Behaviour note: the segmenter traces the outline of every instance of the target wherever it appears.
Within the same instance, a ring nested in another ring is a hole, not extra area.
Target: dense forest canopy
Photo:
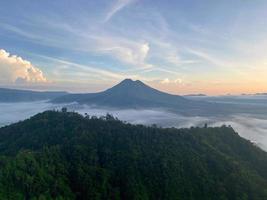
[[[63,110],[59,111],[46,111],[29,119],[0,129],[0,199],[14,200],[27,199],[133,199],[202,199],[221,200],[232,199],[244,200],[248,199],[259,200],[267,199],[267,154],[248,141],[242,138],[230,127],[208,128],[210,127],[185,129],[149,127],[124,123],[109,115],[99,118],[81,115]]]

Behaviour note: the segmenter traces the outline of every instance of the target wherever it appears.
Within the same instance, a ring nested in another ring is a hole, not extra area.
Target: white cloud
[[[104,21],[104,22],[108,22],[111,18],[128,5],[134,1],[135,0],[116,0],[116,1],[112,6],[107,13],[105,18]]]
[[[150,48],[149,43],[145,42],[139,42],[127,39],[114,37],[106,36],[95,36],[91,39],[94,39],[95,43],[95,50],[96,50],[100,53],[110,55],[120,61],[124,62],[124,63],[133,65],[141,67],[145,66],[145,59],[147,58]]]
[[[168,79],[170,78],[166,78],[160,81],[161,84],[178,84],[176,85],[181,84],[182,84],[183,80],[182,82],[182,79],[178,78],[173,80]]]
[[[187,51],[193,55],[194,55],[209,62],[210,63],[220,67],[225,67],[236,68],[234,67],[238,66],[233,63],[226,61],[222,59],[220,59],[208,53],[201,51],[193,49],[187,49]]]
[[[181,84],[182,83],[182,79],[177,79],[173,81],[175,82],[173,83],[177,84]]]
[[[8,84],[11,83],[32,83],[47,82],[47,80],[42,71],[36,67],[32,65],[29,61],[25,60],[18,56],[14,55],[10,55],[9,53],[2,49],[0,49],[0,83]]]
[[[170,82],[171,81],[167,78],[166,78],[161,81],[159,82],[162,84],[169,84]]]

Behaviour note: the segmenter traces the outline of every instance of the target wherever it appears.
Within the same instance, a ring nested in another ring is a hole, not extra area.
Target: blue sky
[[[21,88],[47,89],[90,92],[102,90],[126,78],[139,79],[159,89],[176,94],[197,93],[219,94],[267,92],[267,26],[267,0],[224,0],[220,1],[208,0],[99,0],[53,0],[42,1],[22,0],[10,0],[1,2],[0,13],[0,50],[0,85]]]

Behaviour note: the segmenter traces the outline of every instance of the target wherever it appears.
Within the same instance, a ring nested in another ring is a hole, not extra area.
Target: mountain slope
[[[60,97],[53,100],[54,103],[79,102],[78,103],[95,105],[104,106],[122,108],[120,107],[127,108],[131,108],[166,107],[178,107],[176,106],[182,107],[186,105],[189,106],[190,104],[190,100],[187,100],[181,96],[168,94],[163,92],[161,92],[146,85],[140,81],[133,81],[130,79],[126,79],[117,85],[103,92],[98,93],[86,94],[72,94]]]
[[[214,116],[236,115],[237,113],[252,114],[266,114],[262,106],[253,104],[249,105],[234,103],[209,101],[209,97],[191,96],[184,97],[177,95],[173,95],[159,91],[150,87],[138,80],[134,81],[130,79],[125,79],[125,80],[111,88],[99,93],[79,94],[72,94],[61,96],[52,100],[51,103],[68,103],[75,102],[103,108],[104,107],[124,109],[162,109],[183,115],[198,116]]]
[[[186,115],[218,115],[223,114],[227,112],[232,112],[236,109],[228,105],[213,103],[209,102],[201,101],[194,100],[177,95],[174,95],[163,92],[150,87],[138,80],[134,81],[130,79],[126,79],[121,82],[113,87],[102,92],[97,93],[81,94],[70,94],[56,98],[51,100],[52,103],[67,103],[76,102],[80,104],[85,104],[89,105],[103,108],[104,107],[120,109],[162,109],[181,114]]]
[[[232,199],[250,199],[257,200],[267,199],[267,154],[246,140],[239,137],[231,127],[214,128],[166,129],[136,125],[125,124],[109,116],[100,119],[85,117],[75,113],[47,111],[32,118],[0,129],[0,199],[130,199],[182,199],[186,200],[201,199],[217,199],[221,200]]]
[[[0,88],[0,102],[23,102],[32,101],[45,100],[52,99],[68,94],[65,92],[41,92],[26,90],[20,90],[12,89]]]

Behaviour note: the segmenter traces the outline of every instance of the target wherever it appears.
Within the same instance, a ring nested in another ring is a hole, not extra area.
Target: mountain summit
[[[147,85],[146,85],[142,82],[139,80],[133,81],[135,80],[129,79],[125,79],[113,87],[136,87],[140,86],[139,87],[143,86],[147,87]]]
[[[112,107],[123,108],[149,108],[154,107],[158,108],[165,107],[163,108],[183,107],[190,104],[191,101],[177,95],[172,95],[155,89],[150,87],[139,80],[134,81],[130,79],[126,79],[121,82],[113,87],[102,92],[97,93],[79,94],[73,94],[67,95],[57,98],[52,101],[55,103],[62,103],[77,102],[83,104]]]
[[[122,93],[126,92],[130,92],[132,93],[139,92],[135,90],[154,90],[154,89],[148,86],[139,80],[134,81],[131,79],[125,79],[119,83],[111,88],[105,91],[119,92],[123,92]]]

